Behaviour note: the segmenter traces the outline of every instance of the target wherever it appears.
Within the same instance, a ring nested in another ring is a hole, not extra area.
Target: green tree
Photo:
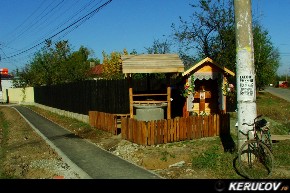
[[[174,39],[178,42],[182,55],[189,61],[202,59],[206,57],[210,57],[216,61],[219,54],[221,55],[221,51],[228,47],[228,35],[229,29],[234,29],[234,15],[233,6],[231,1],[221,0],[214,1],[208,0],[200,0],[195,4],[189,4],[194,9],[189,21],[185,20],[180,17],[180,25],[178,26],[172,24]],[[197,54],[197,57],[185,57],[185,56],[189,51]],[[232,61],[228,61],[228,63],[232,63]]]
[[[261,25],[258,24],[257,23],[253,29],[254,45],[255,55],[254,59],[255,61],[256,83],[257,89],[261,89],[265,86],[275,82],[276,78],[277,71],[279,67],[280,55],[278,49],[274,47],[272,43],[269,35],[267,30],[264,30]]]
[[[29,86],[52,85],[83,80],[90,78],[90,61],[100,62],[98,59],[89,58],[91,51],[86,48],[81,46],[78,51],[72,52],[68,41],[60,41],[53,44],[49,39],[41,50],[36,53],[30,63],[26,64],[22,70],[17,69],[15,72],[15,77],[14,86],[18,87],[21,86]]]
[[[210,57],[217,63],[228,68],[229,69],[234,72],[236,71],[236,49],[235,34],[234,11],[233,2],[229,0],[219,0],[215,1],[207,0],[200,0],[195,4],[190,4],[194,10],[188,22],[180,17],[180,26],[172,25],[174,39],[179,43],[181,57],[184,61],[186,67],[190,62],[192,64],[206,57]],[[253,29],[255,59],[256,77],[256,86],[260,88],[272,81],[271,77],[275,77],[275,74],[279,65],[279,54],[278,49],[274,48],[267,31],[263,29],[261,25],[257,22],[254,22]],[[191,56],[188,54],[190,51],[196,54],[198,56]],[[230,81],[235,83],[235,77],[232,77]]]

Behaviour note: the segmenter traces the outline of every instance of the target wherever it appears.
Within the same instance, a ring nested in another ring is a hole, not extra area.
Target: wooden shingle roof
[[[184,72],[184,65],[182,61],[177,54],[143,54],[141,55],[123,55],[121,56],[122,62],[122,69],[123,73],[169,73]]]

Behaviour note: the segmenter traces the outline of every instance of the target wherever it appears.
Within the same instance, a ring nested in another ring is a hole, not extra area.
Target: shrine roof
[[[235,73],[231,71],[225,67],[221,66],[221,65],[214,63],[212,59],[208,57],[206,57],[206,58],[202,60],[188,69],[186,71],[182,73],[182,77],[183,76],[190,74],[191,72],[196,70],[203,65],[207,63],[210,63],[215,66],[223,72],[223,73],[228,74],[232,76],[235,76]]]
[[[122,69],[123,73],[169,73],[184,72],[184,66],[183,61],[179,58],[178,54],[143,54],[139,55],[123,55],[121,56],[122,62]]]

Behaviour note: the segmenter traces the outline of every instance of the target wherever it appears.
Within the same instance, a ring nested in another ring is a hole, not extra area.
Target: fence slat
[[[204,116],[203,119],[204,122],[203,123],[204,129],[203,130],[204,134],[203,137],[208,137],[208,116]]]
[[[167,120],[161,120],[160,127],[160,143],[163,144],[164,142],[164,129],[165,121]]]
[[[160,144],[161,142],[161,133],[162,121],[161,120],[157,120],[157,125],[156,129],[157,133],[156,131],[157,144]]]
[[[182,141],[184,138],[183,134],[184,132],[184,121],[183,123],[184,118],[182,117],[180,118],[179,119],[179,130],[178,128],[179,132],[179,141]]]
[[[147,140],[148,145],[153,145],[152,140],[151,134],[152,136],[151,130],[151,126],[150,122],[146,122],[147,128],[147,138],[148,142]]]
[[[121,131],[121,135],[122,139],[127,139],[125,140],[129,139],[127,137],[128,123],[128,119],[121,117],[121,129],[122,127]]]
[[[156,144],[155,139],[155,121],[151,121],[149,122],[151,126],[151,144],[154,145]]]
[[[179,137],[179,131],[177,127],[177,124],[179,127],[179,118],[175,118],[177,119],[174,119],[174,130],[175,134],[174,132],[174,138],[173,140],[174,142],[178,141]]]
[[[169,120],[165,120],[164,122],[163,133],[163,139],[164,143],[167,143],[168,141],[168,137],[167,139],[168,135],[168,123],[167,125],[168,121]]]
[[[170,122],[170,142],[174,142],[174,137],[175,133],[174,126],[175,119],[171,119]]]
[[[186,126],[187,124],[186,131],[186,139],[189,140],[191,139],[192,132],[191,131],[192,127],[191,120],[192,120],[190,116],[187,120],[186,118]]]
[[[147,134],[146,130],[147,132],[146,122],[143,121],[141,125],[141,144],[143,145],[147,145]]]

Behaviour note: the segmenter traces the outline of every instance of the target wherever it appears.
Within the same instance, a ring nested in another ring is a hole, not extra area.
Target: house
[[[3,96],[3,94],[7,93],[6,90],[6,89],[13,88],[13,76],[9,74],[8,73],[8,69],[6,68],[1,68],[0,71],[0,102],[3,102],[1,103],[8,101],[7,98],[7,96]],[[3,92],[4,91],[6,92]]]
[[[103,64],[98,64],[94,66],[92,68],[91,66],[90,74],[94,76],[94,78],[100,78],[103,72]]]

